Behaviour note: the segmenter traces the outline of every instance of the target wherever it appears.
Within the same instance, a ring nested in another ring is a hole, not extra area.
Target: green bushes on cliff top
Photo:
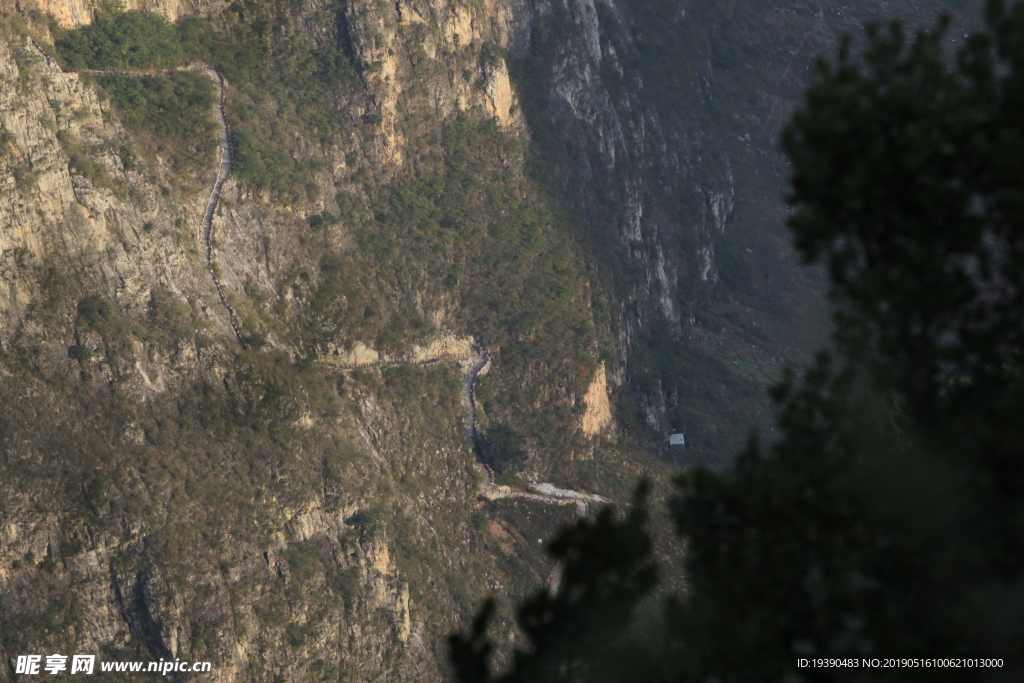
[[[88,69],[123,68],[173,68],[185,63],[187,56],[173,26],[162,16],[148,12],[126,12],[100,13],[92,24],[70,31],[57,31],[55,45],[59,56],[66,67]]]
[[[176,172],[195,167],[204,168],[212,163],[217,146],[217,125],[213,118],[214,92],[212,81],[203,73],[180,72],[165,76],[141,77],[114,75],[100,77],[99,82],[117,109],[125,126],[135,132],[154,136],[155,150],[170,158]]]
[[[315,154],[305,158],[291,154],[296,133],[320,149],[345,144],[341,135],[348,127],[347,117],[339,114],[339,102],[363,87],[346,51],[344,33],[315,46],[303,31],[289,28],[285,15],[292,10],[279,3],[249,4],[232,6],[223,25],[215,29],[209,22],[196,18],[183,19],[177,26],[179,39],[189,55],[218,67],[230,85],[227,115],[231,129],[235,164],[233,172],[241,180],[283,206],[316,199],[320,188],[312,181],[324,160]],[[340,2],[322,11],[340,15],[344,11]]]
[[[315,198],[317,187],[309,180],[322,162],[319,158],[296,159],[289,152],[292,135],[297,132],[322,147],[336,142],[345,125],[333,100],[361,85],[342,37],[315,47],[301,31],[288,34],[287,23],[280,17],[289,9],[271,4],[234,6],[225,24],[215,29],[207,20],[189,16],[173,25],[154,13],[107,8],[93,24],[69,31],[53,26],[57,54],[64,67],[86,69],[141,69],[174,68],[193,61],[205,61],[220,70],[230,85],[228,115],[233,134],[236,176],[256,189],[269,193],[279,204],[294,203]],[[187,157],[206,163],[216,140],[203,132],[213,124],[207,113],[195,108],[196,83],[181,79],[172,88],[160,87],[155,80],[148,81],[142,90],[122,80],[103,83],[117,90],[110,93],[129,128],[144,122],[160,146],[187,151]],[[326,12],[343,12],[340,4]]]

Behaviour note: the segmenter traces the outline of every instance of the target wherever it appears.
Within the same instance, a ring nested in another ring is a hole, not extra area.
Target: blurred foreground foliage
[[[1024,636],[1024,365],[1024,180],[1018,162],[1024,155],[1024,6],[994,1],[988,4],[989,30],[969,36],[954,56],[946,50],[949,21],[910,37],[899,23],[869,27],[865,50],[855,55],[847,39],[834,62],[819,61],[805,104],[784,132],[783,145],[794,166],[791,227],[802,256],[829,268],[836,326],[833,345],[802,378],[791,373],[773,388],[781,437],[767,448],[753,438],[730,472],[698,470],[681,477],[672,512],[687,547],[686,595],[668,600],[660,619],[630,619],[655,586],[642,498],[623,521],[606,512],[566,530],[549,548],[565,567],[558,592],[542,591],[520,607],[520,625],[529,640],[503,675],[492,672],[486,628],[491,606],[481,611],[469,634],[451,636],[453,662],[462,681],[752,681],[851,680],[850,671],[797,669],[797,657],[898,653],[914,656],[1020,652]],[[858,680],[936,680],[940,672],[907,670],[871,672]],[[1001,671],[958,672],[957,680],[1008,680]]]

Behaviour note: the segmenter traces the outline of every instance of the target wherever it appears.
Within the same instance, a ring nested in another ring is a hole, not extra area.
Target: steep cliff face
[[[119,153],[129,138],[112,111],[77,74],[64,74],[24,36],[14,36],[0,48],[3,89],[3,129],[6,134],[2,158],[6,187],[0,218],[3,222],[2,247],[5,287],[0,299],[0,333],[8,343],[20,339],[51,339],[58,344],[45,357],[46,362],[63,363],[66,356],[50,325],[67,318],[75,291],[94,286],[112,294],[125,310],[145,312],[154,286],[200,294],[211,301],[208,279],[199,260],[188,257],[197,253],[198,236],[185,230],[169,235],[176,216],[195,217],[202,205],[197,196],[175,202],[162,196],[158,185],[140,169],[128,169]],[[225,322],[212,310],[211,321],[222,334]]]
[[[820,274],[799,267],[785,230],[787,165],[777,146],[777,134],[801,99],[814,58],[832,53],[842,33],[860,34],[864,24],[898,18],[913,24],[931,23],[944,9],[975,13],[979,3],[903,2],[849,2],[840,7],[818,2],[750,2],[742,0],[708,3],[668,0],[639,3],[578,1],[534,4],[528,39],[510,43],[510,64],[519,88],[538,168],[558,187],[562,203],[574,212],[595,261],[601,264],[600,291],[611,302],[618,357],[613,378],[629,385],[618,407],[627,424],[645,423],[658,432],[686,432],[690,461],[721,464],[740,448],[751,422],[768,432],[770,411],[759,388],[777,378],[781,364],[805,362],[823,337],[827,316]],[[956,14],[954,34],[966,20]]]
[[[45,16],[10,12],[0,41],[3,294],[0,303],[3,470],[0,566],[3,660],[38,651],[96,653],[103,659],[208,659],[216,680],[347,679],[438,680],[444,675],[444,638],[488,591],[521,596],[551,571],[537,541],[571,518],[574,508],[507,501],[477,503],[480,478],[466,430],[472,423],[460,361],[479,357],[478,330],[463,301],[492,284],[486,231],[519,229],[485,214],[457,216],[489,201],[496,214],[520,215],[533,195],[513,139],[524,130],[500,52],[514,18],[507,8],[312,4],[294,11],[279,38],[340,47],[352,79],[331,91],[333,114],[348,121],[317,140],[299,124],[282,135],[292,164],[310,160],[297,200],[277,187],[243,179],[246,142],[237,138],[235,171],[211,206],[216,163],[184,163],[148,121],[130,128],[117,80],[60,68]],[[465,206],[438,206],[468,252],[389,272],[368,239],[390,226],[383,203],[399,186],[426,198],[430,187],[415,179],[467,171],[442,164],[438,153],[467,151],[495,156],[466,160],[472,171],[503,176],[504,198],[458,175]],[[515,389],[523,404],[479,409],[480,424],[554,406],[568,416],[553,435],[572,440],[595,360],[586,342],[590,362],[573,386],[543,375],[574,358],[522,359]],[[234,135],[254,130],[283,103],[256,102],[252,84],[236,83],[227,64],[226,118]],[[67,28],[87,22],[94,7],[41,6]],[[488,396],[506,390],[493,333],[487,349],[496,356]],[[523,238],[545,243],[553,229],[534,218]],[[528,265],[497,255],[514,278],[531,277]],[[451,140],[439,134],[461,111],[471,116]],[[544,473],[549,456],[532,444],[533,470]],[[244,20],[228,15],[214,31],[236,31]],[[203,216],[212,205],[209,262]],[[227,301],[249,348],[238,346]],[[170,17],[198,8],[152,6]],[[449,273],[454,284],[423,281]],[[420,275],[419,266],[446,270]]]
[[[761,389],[781,363],[806,355],[821,326],[823,306],[815,275],[798,270],[782,235],[784,167],[772,140],[803,89],[808,61],[865,18],[884,15],[882,3],[858,2],[842,10],[814,2],[517,2],[128,2],[179,24],[161,37],[181,48],[174,71],[133,72],[126,79],[70,67],[69,30],[116,20],[102,2],[0,0],[0,558],[0,655],[96,653],[104,660],[176,658],[213,661],[213,680],[442,680],[445,638],[488,592],[514,600],[546,579],[552,569],[537,541],[574,516],[574,505],[546,505],[555,490],[580,489],[623,500],[636,473],[667,474],[666,460],[638,451],[660,432],[686,430],[689,460],[722,461],[765,405]],[[479,501],[486,472],[475,461],[489,452],[501,485],[553,482],[529,497]],[[173,141],[190,134],[213,151],[224,133],[230,138],[230,176],[220,189],[216,154],[184,153]],[[197,59],[226,79],[222,122],[215,96]],[[908,0],[886,10],[925,18],[935,6]],[[171,93],[166,84],[185,73],[195,78]]]

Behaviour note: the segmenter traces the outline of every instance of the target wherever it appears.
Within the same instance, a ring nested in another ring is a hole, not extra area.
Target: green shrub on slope
[[[175,170],[180,171],[190,166],[204,168],[212,163],[218,143],[216,134],[217,125],[213,118],[214,92],[212,80],[206,74],[182,72],[165,76],[141,77],[122,75],[102,76],[99,81],[117,109],[125,126],[136,133],[154,137],[158,141],[156,151],[170,155]]]
[[[55,46],[66,67],[85,69],[128,68],[174,68],[186,62],[186,55],[172,25],[162,16],[148,12],[132,11],[99,14],[93,24],[70,31],[59,31],[56,36]]]

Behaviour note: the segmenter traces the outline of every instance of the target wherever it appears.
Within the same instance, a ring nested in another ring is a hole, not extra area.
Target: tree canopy
[[[564,582],[554,596],[543,592],[520,608],[520,623],[529,641],[500,680],[539,680],[529,665],[538,659],[563,663],[545,670],[553,681],[639,680],[637,671],[597,665],[611,651],[645,651],[643,680],[756,681],[834,680],[849,675],[795,668],[796,657],[898,653],[923,656],[1019,652],[1024,639],[1024,404],[1021,357],[1024,340],[1024,76],[1024,6],[992,0],[987,9],[988,26],[952,49],[947,17],[932,29],[909,33],[899,22],[869,27],[863,50],[844,40],[834,61],[819,60],[805,102],[782,134],[782,145],[793,165],[790,226],[802,257],[828,267],[835,313],[834,343],[802,377],[793,372],[774,389],[780,437],[767,447],[753,440],[729,472],[698,470],[681,478],[671,512],[687,546],[685,597],[667,600],[664,645],[639,649],[625,604],[596,596],[577,582]],[[649,570],[646,540],[637,540],[613,562],[601,563],[599,550],[624,534],[643,538],[641,504],[622,522],[607,514],[567,531],[551,546],[554,555],[591,568],[585,583],[634,606],[655,584],[635,577]],[[452,636],[453,661],[463,682],[492,680],[484,610],[468,635]],[[870,673],[870,680],[935,680],[934,669]],[[549,605],[542,632],[532,626],[541,602]],[[577,615],[585,610],[594,630],[582,636]],[[574,599],[585,602],[569,614],[556,607]],[[564,663],[579,652],[589,665]]]
[[[114,7],[114,11],[98,12],[93,23],[72,31],[57,31],[56,46],[60,55],[67,66],[78,68],[100,69],[109,68],[165,68],[176,67],[184,63],[186,57],[173,26],[161,15],[148,12],[124,12]]]

